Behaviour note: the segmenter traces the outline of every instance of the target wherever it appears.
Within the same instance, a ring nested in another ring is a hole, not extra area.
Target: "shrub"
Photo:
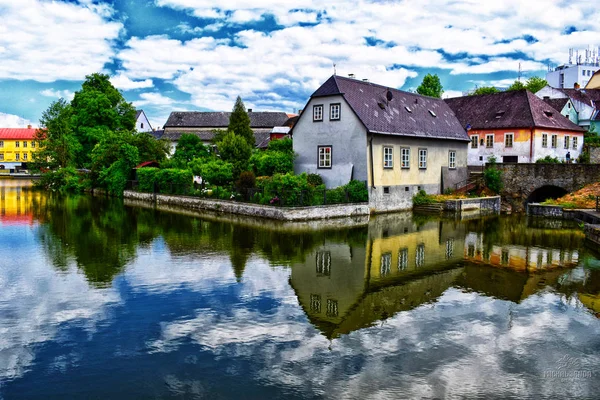
[[[268,151],[277,151],[287,153],[293,153],[293,143],[291,138],[282,138],[282,139],[270,141],[268,145]]]
[[[434,203],[434,199],[433,196],[428,195],[425,191],[425,190],[420,189],[418,192],[414,197],[413,195],[413,205],[416,206],[430,204]]]
[[[365,183],[360,181],[355,180],[351,180],[348,184],[343,187],[348,193],[348,200],[353,203],[358,202],[368,202],[368,190]]]
[[[502,178],[502,172],[496,168],[496,160],[493,156],[489,158],[489,166],[485,170],[483,174],[485,183],[488,188],[497,194],[501,191],[503,187]]]
[[[248,161],[250,159],[252,152],[252,148],[248,143],[244,137],[237,135],[232,132],[229,132],[224,136],[222,141],[218,143],[218,149],[222,160],[231,163],[233,166],[233,176],[239,175],[242,171],[247,169]]]
[[[326,194],[327,204],[332,204],[345,203],[346,201],[346,191],[344,186],[326,190]]]
[[[142,192],[154,192],[154,183],[156,180],[156,175],[160,169],[157,168],[141,168],[137,170],[138,190]]]
[[[208,161],[200,159],[196,159],[188,164],[194,174],[202,177],[204,181],[217,186],[230,185],[233,181],[233,170],[234,168],[232,164],[219,159],[212,159]]]
[[[538,159],[536,162],[538,164],[558,164],[562,163],[558,158],[547,155],[546,157]]]
[[[289,205],[293,206],[308,202],[312,194],[312,188],[308,185],[306,173],[298,175],[288,173],[286,174],[276,174],[271,178],[258,180],[258,187],[264,189],[265,197],[271,198],[278,197],[283,203],[283,205]]]
[[[254,172],[260,176],[271,176],[277,173],[283,174],[292,173],[293,171],[293,165],[294,157],[292,153],[286,153],[288,152],[266,150],[268,151],[262,151],[256,152],[250,157],[249,164],[250,168],[254,170]]]
[[[308,184],[315,187],[323,184],[323,180],[321,176],[318,174],[317,174],[312,173],[307,175],[307,180]]]
[[[256,178],[253,172],[251,171],[243,171],[240,175],[240,176],[236,184],[237,187],[246,189],[253,188],[256,186]]]
[[[160,193],[175,194],[187,194],[191,193],[193,182],[193,176],[191,170],[169,169],[161,169],[156,174],[156,181],[157,181]]]

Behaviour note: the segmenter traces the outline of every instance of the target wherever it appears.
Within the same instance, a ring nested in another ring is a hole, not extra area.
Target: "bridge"
[[[595,182],[600,182],[600,164],[498,164],[497,167],[502,170],[503,188],[501,195],[503,202],[511,205],[514,212],[523,212],[527,203],[540,202],[550,198],[557,198]]]

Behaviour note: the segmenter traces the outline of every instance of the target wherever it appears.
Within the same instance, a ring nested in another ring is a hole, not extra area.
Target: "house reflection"
[[[517,303],[549,287],[558,287],[561,276],[570,268],[578,265],[580,256],[578,251],[583,239],[578,229],[526,229],[526,220],[512,220],[512,230],[507,230],[495,217],[482,223],[481,228],[472,224],[450,220],[416,220],[411,214],[396,214],[375,217],[369,224],[367,241],[363,244],[326,240],[302,261],[292,265],[290,283],[309,319],[325,336],[332,338],[372,325],[401,311],[406,311],[437,300],[450,286]],[[555,248],[542,247],[541,243],[563,243],[568,245]],[[597,305],[597,299],[586,297],[586,301]]]
[[[11,184],[12,182],[3,181],[0,185],[0,223],[3,225],[32,225],[34,221],[32,206],[34,198],[39,198],[40,193],[36,191],[32,191],[30,187]]]

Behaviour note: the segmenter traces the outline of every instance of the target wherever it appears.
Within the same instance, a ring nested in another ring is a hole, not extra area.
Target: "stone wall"
[[[593,164],[600,164],[600,147],[592,147],[588,150],[590,150],[590,163]]]
[[[533,216],[537,216],[555,218],[563,218],[563,207],[561,206],[543,205],[535,203],[527,204],[527,215]]]
[[[184,196],[175,196],[147,193],[143,193],[132,191],[124,191],[124,198],[129,199],[147,202],[156,202],[157,205],[173,205],[191,209],[209,210],[213,212],[236,214],[275,220],[288,221],[302,221],[322,219],[350,217],[370,215],[370,210],[368,204],[345,204],[309,207],[287,208],[259,205],[222,200],[216,200]]]
[[[600,246],[600,225],[591,225],[587,224],[589,225],[585,225],[584,231],[585,229],[586,238],[592,242]]]
[[[461,212],[468,211],[488,211],[494,213],[500,213],[501,201],[501,196],[494,196],[492,197],[487,197],[466,199],[446,200],[444,209],[447,211]]]

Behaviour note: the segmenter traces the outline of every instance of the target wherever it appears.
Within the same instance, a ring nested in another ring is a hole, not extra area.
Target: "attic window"
[[[495,118],[498,119],[500,119],[505,113],[505,111],[499,111],[497,112],[496,113]]]
[[[378,106],[383,110],[385,110],[385,105],[383,103],[379,102],[378,101]]]
[[[544,113],[547,117],[551,118],[553,117],[553,113],[550,111],[544,111]]]
[[[412,110],[409,108],[411,107],[405,106],[406,111],[410,113],[412,113]]]
[[[436,113],[434,111],[430,110],[428,110],[432,117],[437,117]]]

